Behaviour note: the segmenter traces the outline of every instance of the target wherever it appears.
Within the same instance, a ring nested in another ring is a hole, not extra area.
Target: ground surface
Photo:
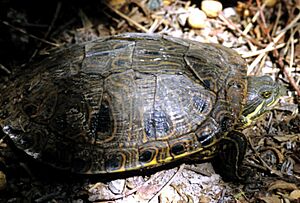
[[[46,56],[54,49],[69,44],[78,43],[104,36],[127,32],[154,32],[206,42],[218,43],[237,50],[249,63],[249,75],[270,75],[286,87],[287,93],[280,101],[281,107],[267,114],[256,125],[244,130],[250,142],[244,165],[256,170],[253,176],[253,183],[226,183],[213,170],[210,163],[180,165],[170,169],[165,169],[148,175],[127,177],[105,182],[99,177],[84,177],[53,170],[20,157],[2,140],[0,146],[0,202],[93,202],[97,201],[136,202],[263,202],[271,203],[283,201],[300,202],[300,116],[297,111],[299,107],[300,55],[299,31],[300,13],[300,0],[291,0],[279,1],[273,6],[265,6],[261,1],[228,2],[225,9],[216,17],[207,18],[204,23],[204,28],[198,29],[192,27],[187,21],[194,8],[200,7],[200,3],[195,1],[158,1],[117,0],[104,2],[96,1],[84,4],[55,1],[25,1],[4,0],[0,2],[0,81],[2,85],[16,73],[30,67],[30,63]]]

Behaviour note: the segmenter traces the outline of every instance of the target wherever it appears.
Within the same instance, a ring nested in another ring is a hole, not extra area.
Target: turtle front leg
[[[216,172],[220,174],[225,181],[245,181],[245,177],[249,171],[241,167],[246,152],[247,146],[247,140],[244,134],[240,132],[236,131],[231,131],[220,141],[219,146],[218,152],[215,157],[212,161],[213,166]]]

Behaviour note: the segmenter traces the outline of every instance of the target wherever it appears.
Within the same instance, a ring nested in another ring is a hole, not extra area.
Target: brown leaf
[[[294,173],[296,173],[300,174],[300,163],[296,163],[294,166]]]
[[[298,189],[296,185],[295,184],[286,182],[281,180],[278,180],[274,182],[269,186],[268,191],[277,190],[277,189],[288,190],[296,190]]]
[[[281,202],[280,198],[275,195],[273,195],[271,196],[258,198],[264,201],[266,203],[281,203]]]

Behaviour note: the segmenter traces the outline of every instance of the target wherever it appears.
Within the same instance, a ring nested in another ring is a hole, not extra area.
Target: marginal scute
[[[87,162],[86,160],[79,158],[74,158],[73,160],[72,158],[72,163],[71,170],[77,173],[85,173],[89,168],[90,170],[91,166],[90,162]]]
[[[150,150],[145,150],[140,152],[139,159],[140,162],[143,163],[147,163],[151,161],[152,161],[155,156],[156,151],[154,150],[148,149]]]
[[[211,146],[209,145],[216,143],[214,142],[220,138],[217,136],[219,133],[219,127],[215,120],[213,118],[209,118],[209,119],[205,121],[201,127],[196,130],[196,134],[198,142],[201,143],[201,146]]]
[[[176,144],[172,146],[171,147],[171,154],[175,155],[179,155],[184,153],[186,151],[184,145],[184,143],[179,143],[177,144]]]
[[[104,158],[106,159],[105,162],[105,167],[107,171],[115,171],[121,169],[123,165],[125,160],[124,159],[124,158],[121,153],[116,153],[118,154],[112,154],[106,155],[108,156]]]

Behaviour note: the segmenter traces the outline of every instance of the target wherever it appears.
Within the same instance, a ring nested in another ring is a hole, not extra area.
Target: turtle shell
[[[39,63],[32,66],[1,89],[1,97],[0,126],[13,142],[16,147],[35,159],[58,168],[84,174],[96,174],[126,171],[157,166],[194,154],[204,160],[214,155],[218,141],[234,128],[243,107],[247,87],[245,62],[232,50],[216,44],[207,44],[167,36],[130,33],[104,38],[58,51]]]

